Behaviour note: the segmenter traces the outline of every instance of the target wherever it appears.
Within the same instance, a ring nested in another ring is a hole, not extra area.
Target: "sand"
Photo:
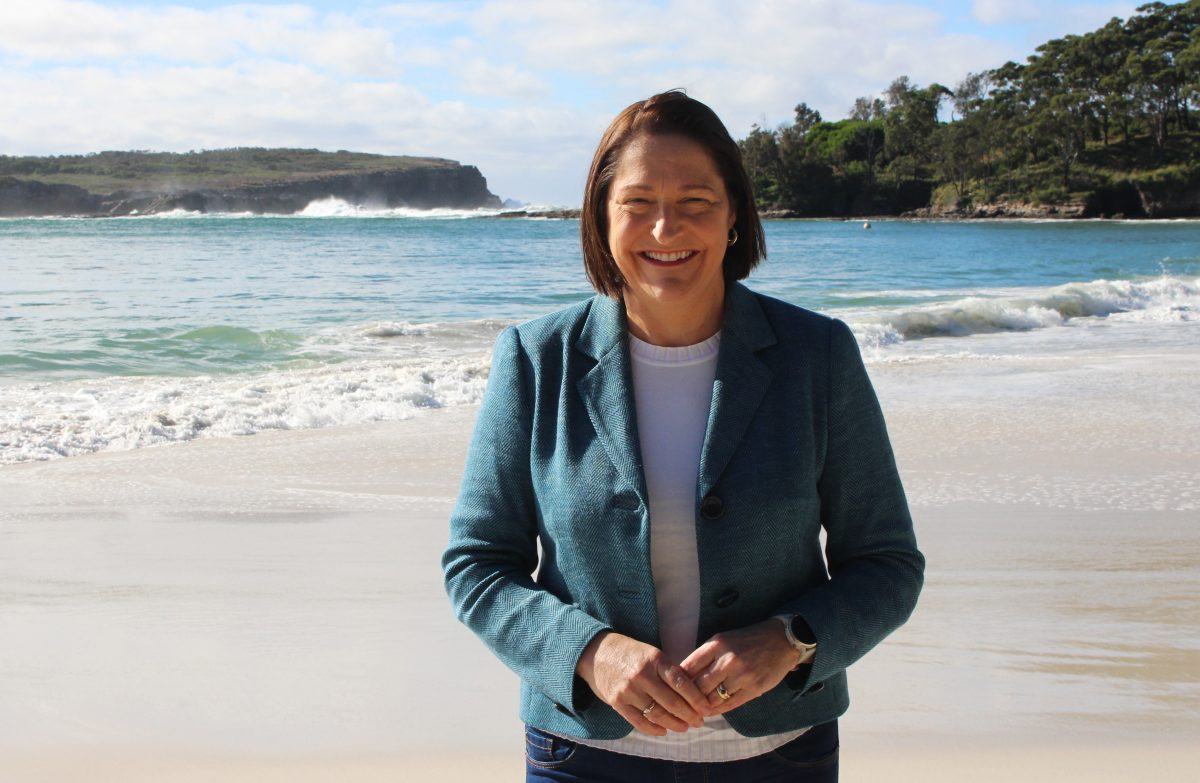
[[[520,780],[522,765],[516,679],[454,620],[441,588],[439,560],[474,409],[459,407],[396,423],[260,435],[0,467],[0,781]],[[1106,352],[1059,357],[904,363],[872,366],[929,564],[926,592],[911,622],[851,670],[853,705],[843,721],[843,780],[1194,781],[1200,749],[1200,423],[1195,402],[1200,350],[1178,349],[1168,355]]]

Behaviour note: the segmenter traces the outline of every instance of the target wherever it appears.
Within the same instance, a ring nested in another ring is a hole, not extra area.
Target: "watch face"
[[[793,636],[799,641],[807,645],[814,645],[816,641],[815,635],[809,625],[798,613],[791,618],[790,627]]]

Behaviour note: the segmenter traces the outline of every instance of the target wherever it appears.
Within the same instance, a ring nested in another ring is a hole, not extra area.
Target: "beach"
[[[0,629],[0,779],[18,781],[519,780],[522,766],[516,678],[454,619],[441,587],[439,558],[476,407],[466,405],[424,412],[408,420],[273,432],[0,466]],[[852,706],[842,722],[842,780],[1193,780],[1200,753],[1200,434],[1195,378],[1200,376],[1200,350],[1176,340],[1144,347],[1135,336],[1089,348],[1064,329],[1046,330],[1034,355],[1004,355],[979,342],[974,359],[920,358],[870,364],[929,565],[925,590],[911,621],[850,670]],[[1070,340],[1070,350],[1054,351],[1054,339]]]

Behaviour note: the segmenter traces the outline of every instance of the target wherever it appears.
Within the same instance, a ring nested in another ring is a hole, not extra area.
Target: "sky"
[[[767,128],[791,121],[795,105],[803,101],[830,120],[844,119],[857,96],[877,96],[900,74],[921,86],[937,81],[951,87],[969,73],[1024,59],[1047,39],[1091,31],[1115,16],[1128,18],[1139,3],[1060,0],[761,0],[472,0],[437,2],[193,2],[143,4],[78,0],[2,0],[0,15],[0,155],[74,154],[113,149],[181,151],[241,146],[298,147],[444,157],[479,167],[493,192],[504,198],[545,205],[577,206],[594,146],[612,117],[632,102],[677,86],[714,108],[735,138],[744,138],[754,123]]]

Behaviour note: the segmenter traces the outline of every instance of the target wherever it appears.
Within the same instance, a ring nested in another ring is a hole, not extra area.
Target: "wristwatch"
[[[783,623],[787,639],[793,648],[800,652],[800,658],[796,668],[805,664],[810,663],[813,658],[817,647],[816,638],[808,624],[799,614],[781,614],[774,617]]]

